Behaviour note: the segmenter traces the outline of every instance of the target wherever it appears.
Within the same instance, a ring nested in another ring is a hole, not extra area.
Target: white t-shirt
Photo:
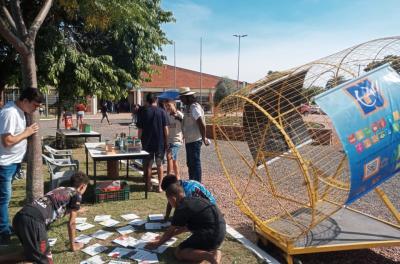
[[[205,124],[205,120],[204,111],[201,106],[201,105],[197,103],[193,103],[186,110],[183,121],[183,133],[185,140],[185,144],[190,143],[201,140],[203,138],[202,137],[197,121],[199,118],[203,118],[202,119]]]
[[[172,143],[181,145],[183,143],[183,139],[182,126],[183,113],[179,111],[177,111],[177,116],[179,119],[167,113],[169,118],[169,130],[168,143],[170,144]]]
[[[24,113],[14,102],[11,102],[6,104],[4,108],[0,112],[0,137],[4,134],[10,134],[14,136],[22,133],[26,128],[26,121]],[[14,163],[21,163],[24,157],[27,147],[27,139],[25,139],[11,147],[7,148],[3,146],[2,140],[0,140],[0,166],[10,165]]]

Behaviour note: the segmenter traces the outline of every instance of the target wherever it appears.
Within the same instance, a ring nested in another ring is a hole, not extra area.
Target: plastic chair
[[[50,175],[50,190],[54,190],[53,189],[58,187],[63,181],[69,180],[74,173],[78,170],[78,165],[74,163],[71,163],[70,159],[54,159],[43,154],[41,155],[44,159],[48,168]]]
[[[72,158],[72,150],[68,149],[62,150],[55,149],[49,146],[50,145],[45,145],[44,147],[49,154],[49,156],[55,160],[62,160],[69,159],[70,163],[75,163],[77,166],[78,171],[79,169],[79,161]]]

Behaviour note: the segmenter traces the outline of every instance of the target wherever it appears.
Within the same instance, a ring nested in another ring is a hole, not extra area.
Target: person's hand
[[[79,250],[83,248],[84,246],[84,244],[82,243],[74,242],[73,244],[72,242],[71,249],[73,252],[74,252]]]
[[[37,132],[38,132],[39,128],[39,125],[37,123],[33,123],[33,124],[25,129],[25,133],[26,132],[28,137]]]
[[[152,250],[153,250],[159,247],[160,245],[160,237],[157,237],[157,238],[150,242],[149,242],[145,245],[145,249]]]
[[[210,144],[210,140],[207,138],[203,138],[203,143],[204,141],[205,146],[209,146]]]

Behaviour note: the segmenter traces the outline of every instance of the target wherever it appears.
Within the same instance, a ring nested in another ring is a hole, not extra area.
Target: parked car
[[[302,104],[299,109],[300,113],[304,115],[313,114],[325,114],[318,105],[304,104]]]

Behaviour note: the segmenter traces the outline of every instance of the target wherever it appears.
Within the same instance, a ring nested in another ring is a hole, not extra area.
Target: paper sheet
[[[133,213],[129,213],[131,214],[127,214],[121,215],[122,218],[128,221],[132,221],[131,220],[140,218],[139,216]]]
[[[135,254],[131,256],[131,260],[132,259],[139,262],[140,263],[159,263],[158,258],[156,254],[146,251],[142,250],[138,250]]]
[[[95,256],[94,256],[90,258],[80,262],[80,264],[101,264],[106,263],[102,260],[101,256],[97,255]]]
[[[158,222],[152,222],[150,223],[146,223],[145,225],[145,229],[148,230],[153,230],[162,229],[166,227],[168,227],[172,224],[169,222],[162,223]]]
[[[97,231],[91,235],[93,237],[101,240],[105,240],[114,234],[114,233],[103,230],[99,230]]]
[[[79,243],[88,244],[92,238],[93,237],[83,234],[79,235],[79,236],[75,238],[75,242]]]
[[[101,222],[105,221],[109,219],[111,219],[111,215],[96,215],[94,219],[95,222]]]
[[[139,219],[135,219],[130,222],[128,223],[131,225],[136,226],[140,226],[146,223],[148,221],[140,219]]]
[[[89,229],[94,227],[94,225],[89,223],[84,223],[76,225],[76,229],[80,231],[88,230]]]
[[[135,229],[130,225],[126,225],[128,226],[121,227],[116,229],[118,233],[121,233],[119,234],[123,235],[129,234],[135,231]]]
[[[132,249],[128,249],[119,247],[116,247],[113,251],[108,254],[109,257],[116,258],[120,258],[132,252],[133,251]]]
[[[57,238],[48,238],[48,242],[50,247],[54,246],[56,244]]]
[[[75,219],[75,223],[78,224],[86,223],[87,219],[86,217],[76,217]]]
[[[120,245],[124,247],[135,247],[135,246],[137,243],[137,239],[130,236],[121,236],[113,240],[113,242]]]
[[[112,260],[107,264],[130,264],[131,262],[122,261],[116,260]]]
[[[92,245],[91,245],[83,249],[82,252],[83,252],[89,255],[93,256],[98,254],[108,249],[107,248],[107,247],[101,245],[97,243]]]
[[[102,222],[99,223],[99,224],[107,227],[111,227],[116,225],[120,223],[119,221],[113,219],[109,219],[107,220],[106,220]]]
[[[166,249],[174,244],[177,240],[178,239],[174,237],[172,238],[154,250],[150,250],[155,253],[162,254]]]
[[[149,214],[148,219],[151,221],[160,221],[164,220],[164,215],[162,214]]]

